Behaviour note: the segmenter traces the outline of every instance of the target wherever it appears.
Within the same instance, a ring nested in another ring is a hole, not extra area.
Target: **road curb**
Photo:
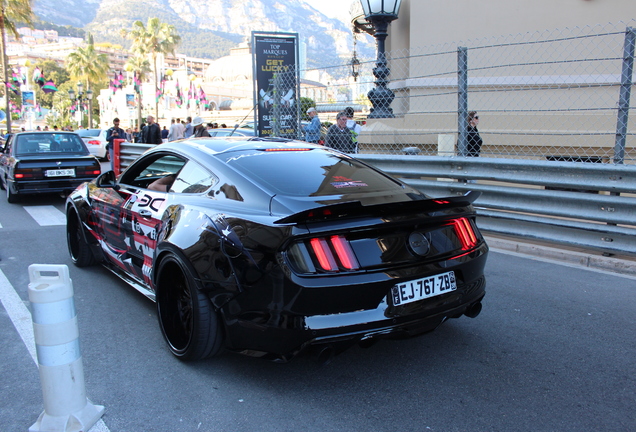
[[[583,252],[553,247],[541,244],[526,243],[518,241],[498,238],[496,237],[484,236],[488,244],[491,249],[504,252],[508,251],[526,255],[534,256],[578,266],[612,272],[632,276],[636,276],[636,259],[627,259],[619,257],[607,257],[589,252]]]

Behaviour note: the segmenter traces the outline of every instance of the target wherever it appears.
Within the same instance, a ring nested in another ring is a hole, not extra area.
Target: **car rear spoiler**
[[[342,217],[346,216],[353,217],[372,213],[376,215],[414,212],[417,211],[433,211],[444,210],[450,208],[465,207],[469,206],[482,195],[480,191],[470,191],[464,195],[459,196],[435,198],[400,202],[390,202],[365,206],[360,201],[355,201],[319,207],[302,211],[285,217],[274,222],[277,224],[286,224],[302,222],[323,220],[336,217]]]

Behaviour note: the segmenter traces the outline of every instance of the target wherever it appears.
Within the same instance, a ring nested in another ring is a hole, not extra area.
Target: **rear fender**
[[[164,252],[170,251],[179,255],[192,271],[193,276],[199,281],[202,289],[210,292],[210,297],[216,307],[220,307],[232,298],[242,292],[249,280],[262,275],[262,271],[250,252],[244,246],[241,239],[223,213],[218,213],[211,216],[201,211],[186,210],[179,206],[173,206],[166,210],[162,223],[162,229],[159,233],[155,260],[160,260]],[[153,284],[157,282],[153,272]]]

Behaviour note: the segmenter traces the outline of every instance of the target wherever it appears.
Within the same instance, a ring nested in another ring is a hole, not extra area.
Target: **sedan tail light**
[[[43,174],[41,168],[16,168],[14,171],[14,179],[39,179],[43,178]]]
[[[98,140],[90,140],[86,142],[88,143],[86,144],[93,145],[99,145],[102,143]]]
[[[80,177],[89,176],[97,176],[102,173],[101,172],[101,168],[96,166],[91,166],[87,167],[78,167],[76,170],[76,176]]]

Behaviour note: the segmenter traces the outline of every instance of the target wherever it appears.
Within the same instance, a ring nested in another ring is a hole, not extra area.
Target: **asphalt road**
[[[29,264],[68,264],[74,285],[87,394],[93,403],[105,406],[105,415],[93,431],[130,432],[233,431],[630,431],[636,430],[636,279],[565,266],[492,251],[487,266],[487,293],[481,315],[473,320],[465,317],[447,322],[434,332],[415,339],[380,342],[369,348],[351,348],[327,365],[319,365],[310,357],[300,357],[285,365],[228,353],[197,363],[184,363],[172,357],[161,337],[153,304],[103,268],[77,269],[69,261],[65,240],[65,228],[55,210],[63,209],[63,200],[54,196],[32,198],[13,206],[0,199],[0,301],[0,334],[4,342],[0,355],[0,432],[26,431],[44,409],[37,367],[18,329],[29,328],[30,322],[16,322],[13,312],[27,303],[28,269]],[[33,215],[35,205],[43,216],[38,224]]]

